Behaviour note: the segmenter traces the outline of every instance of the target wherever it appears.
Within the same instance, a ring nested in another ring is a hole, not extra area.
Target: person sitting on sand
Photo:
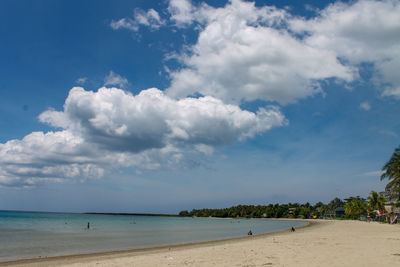
[[[251,230],[248,232],[248,235],[252,235],[253,234]]]

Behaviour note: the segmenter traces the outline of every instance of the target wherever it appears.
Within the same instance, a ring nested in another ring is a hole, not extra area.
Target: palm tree
[[[392,200],[396,201],[400,201],[400,145],[398,148],[397,147],[389,160],[382,168],[383,173],[381,176],[381,180],[387,178],[389,179],[389,183],[387,184],[385,189],[388,194]]]
[[[328,203],[328,208],[333,212],[336,208],[341,207],[345,204],[340,198],[337,197],[330,201],[329,205]]]
[[[345,204],[344,207],[346,215],[350,216],[351,218],[355,219],[359,218],[361,214],[365,213],[367,209],[367,206],[364,199],[360,198],[353,198],[353,199]]]
[[[369,209],[370,211],[379,210],[383,210],[384,208],[385,201],[386,201],[382,194],[383,193],[378,193],[374,191],[371,191],[369,197],[368,195]]]

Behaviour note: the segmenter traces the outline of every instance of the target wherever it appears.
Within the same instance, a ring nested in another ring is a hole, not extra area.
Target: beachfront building
[[[338,218],[340,218],[344,216],[345,215],[345,211],[344,208],[340,207],[338,207],[329,213],[324,214],[323,217],[325,219]]]
[[[335,209],[334,212],[334,217],[340,218],[344,216],[345,212],[344,208],[340,207],[339,207]]]

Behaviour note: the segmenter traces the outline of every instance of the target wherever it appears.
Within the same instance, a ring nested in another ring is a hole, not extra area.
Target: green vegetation
[[[368,197],[368,203],[369,203],[368,207],[368,211],[371,212],[375,210],[384,210],[384,207],[386,199],[384,197],[382,193],[383,192],[378,193],[374,191],[371,191],[369,196]]]
[[[381,180],[388,178],[389,182],[385,188],[385,192],[388,197],[388,199],[398,204],[400,200],[400,146],[395,149],[395,150],[388,162],[382,167],[383,174],[381,176]]]
[[[351,213],[346,214],[345,218],[352,218],[355,216],[365,213],[367,209],[366,200],[359,197],[350,197],[344,201],[338,198],[334,199],[327,204],[319,202],[314,205],[308,203],[302,204],[296,203],[280,204],[258,205],[239,205],[228,208],[216,209],[194,209],[190,212],[186,210],[180,212],[179,216],[214,217],[220,217],[225,218],[227,217],[234,218],[238,217],[243,218],[263,218],[261,217],[270,218],[313,218],[315,215],[317,218],[328,217],[336,217],[335,210],[338,208],[342,208],[347,205],[352,205]],[[359,204],[358,201],[365,203],[366,204]],[[354,207],[362,207],[362,209],[358,209]],[[358,206],[353,205],[357,202]]]
[[[186,210],[179,213],[179,216],[216,217],[229,217],[233,218],[237,217],[246,218],[259,218],[263,217],[268,218],[320,218],[325,217],[347,219],[357,219],[364,215],[369,215],[373,218],[376,214],[376,211],[380,211],[384,210],[386,200],[384,194],[385,194],[390,202],[400,206],[400,145],[395,151],[387,163],[383,166],[382,171],[381,180],[388,178],[389,182],[386,187],[384,193],[380,192],[371,191],[367,199],[362,198],[358,196],[345,199],[335,198],[327,204],[319,202],[314,205],[308,203],[302,204],[296,203],[280,204],[258,205],[241,205],[220,209],[194,209],[190,212]]]
[[[358,197],[354,197],[356,198],[349,198],[347,202],[346,202],[344,206],[345,212],[347,216],[353,219],[356,219],[360,217],[361,215],[366,213],[367,211],[367,207],[368,205],[365,199]]]

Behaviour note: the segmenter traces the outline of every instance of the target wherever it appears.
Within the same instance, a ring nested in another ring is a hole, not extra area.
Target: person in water
[[[251,230],[248,232],[248,235],[252,235],[253,234]]]
[[[88,222],[87,227],[88,231],[90,228],[90,222]]]

